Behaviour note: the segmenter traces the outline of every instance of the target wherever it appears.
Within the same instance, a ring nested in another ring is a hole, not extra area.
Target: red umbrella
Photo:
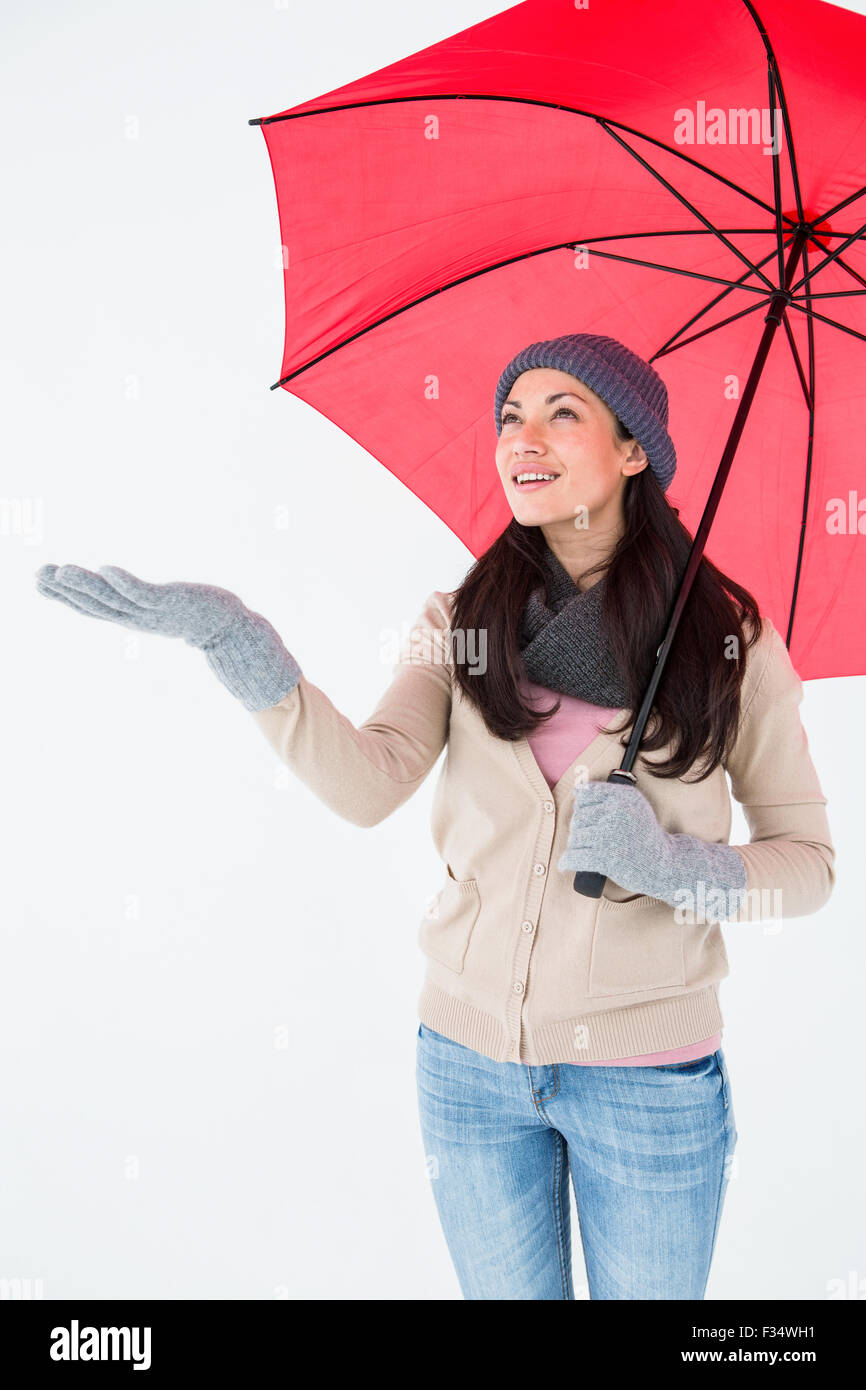
[[[816,0],[720,0],[710,7],[680,0],[648,5],[642,0],[528,0],[522,4],[377,72],[280,113],[259,118],[275,178],[285,263],[286,340],[278,383],[331,419],[405,483],[478,556],[512,518],[495,467],[494,390],[504,364],[527,343],[578,331],[612,335],[654,363],[668,385],[679,470],[668,495],[696,540],[622,768],[628,779],[680,613],[713,523],[711,559],[752,591],[785,640],[802,678],[865,673],[866,473],[860,459],[860,411],[866,362],[866,128],[862,101],[866,20]]]

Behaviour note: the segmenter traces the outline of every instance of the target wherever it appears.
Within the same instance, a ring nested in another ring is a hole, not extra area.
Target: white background
[[[279,375],[284,332],[275,190],[262,132],[247,123],[353,79],[495,13],[501,6],[442,0],[434,6],[330,0],[329,5],[157,1],[148,5],[46,3],[3,19],[3,498],[35,501],[34,532],[8,526],[0,538],[4,602],[2,962],[0,966],[0,1278],[40,1279],[44,1298],[460,1299],[425,1170],[415,1099],[415,1006],[424,968],[415,938],[426,898],[442,881],[427,826],[438,766],[411,801],[373,830],[342,822],[282,767],[249,716],[188,646],[87,619],[36,594],[32,576],[41,563],[118,564],[147,579],[208,581],[234,591],[276,626],[310,678],[357,724],[367,716],[391,677],[387,632],[413,620],[430,590],[456,587],[473,558],[383,467],[309,407],[270,385]],[[866,1274],[864,1243],[863,852],[863,677],[807,682],[802,712],[837,847],[838,887],[825,910],[770,933],[753,924],[725,928],[733,974],[723,983],[724,1040],[740,1137],[707,1298],[820,1300]],[[737,805],[731,843],[749,839]],[[586,1289],[575,1225],[575,1280]]]

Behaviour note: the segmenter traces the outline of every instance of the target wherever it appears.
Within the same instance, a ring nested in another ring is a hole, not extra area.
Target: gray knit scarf
[[[518,640],[527,677],[531,681],[548,689],[580,698],[596,705],[619,709],[629,706],[629,694],[602,621],[602,603],[606,582],[606,575],[582,593],[549,547],[545,546],[542,557],[546,577],[547,602],[543,586],[532,591],[525,606]]]

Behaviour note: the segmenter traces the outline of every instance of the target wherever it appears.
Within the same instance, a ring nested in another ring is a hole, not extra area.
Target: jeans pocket
[[[721,1083],[722,1094],[724,1105],[726,1111],[730,1109],[730,1089],[729,1078],[726,1064],[721,1049],[718,1049],[713,1055],[714,1062],[718,1071]]]
[[[707,1055],[699,1058],[673,1063],[652,1065],[649,1069],[657,1071],[682,1071],[706,1069]]]

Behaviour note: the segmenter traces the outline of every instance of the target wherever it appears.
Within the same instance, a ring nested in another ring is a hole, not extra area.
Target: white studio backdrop
[[[3,517],[3,869],[0,986],[0,1279],[42,1298],[450,1300],[461,1297],[435,1214],[416,1113],[414,1059],[423,960],[415,940],[425,901],[441,881],[428,823],[439,763],[415,796],[380,826],[363,830],[339,819],[281,765],[250,717],[190,647],[86,618],[37,594],[32,577],[41,563],[118,564],[151,581],[194,580],[228,587],[275,625],[307,674],[356,725],[369,714],[391,677],[392,644],[432,590],[455,588],[473,559],[457,539],[373,458],[305,404],[268,386],[280,375],[283,305],[276,201],[264,140],[247,119],[294,105],[492,15],[502,6],[442,0],[436,6],[246,3],[103,5],[66,2],[3,14]],[[862,890],[864,677],[807,682],[802,712],[837,848],[838,887],[825,910],[777,929],[725,927],[732,972],[722,987],[726,1050],[739,1137],[707,1298],[866,1298]],[[575,1222],[575,1283],[587,1292]],[[749,839],[737,804],[731,843]]]

